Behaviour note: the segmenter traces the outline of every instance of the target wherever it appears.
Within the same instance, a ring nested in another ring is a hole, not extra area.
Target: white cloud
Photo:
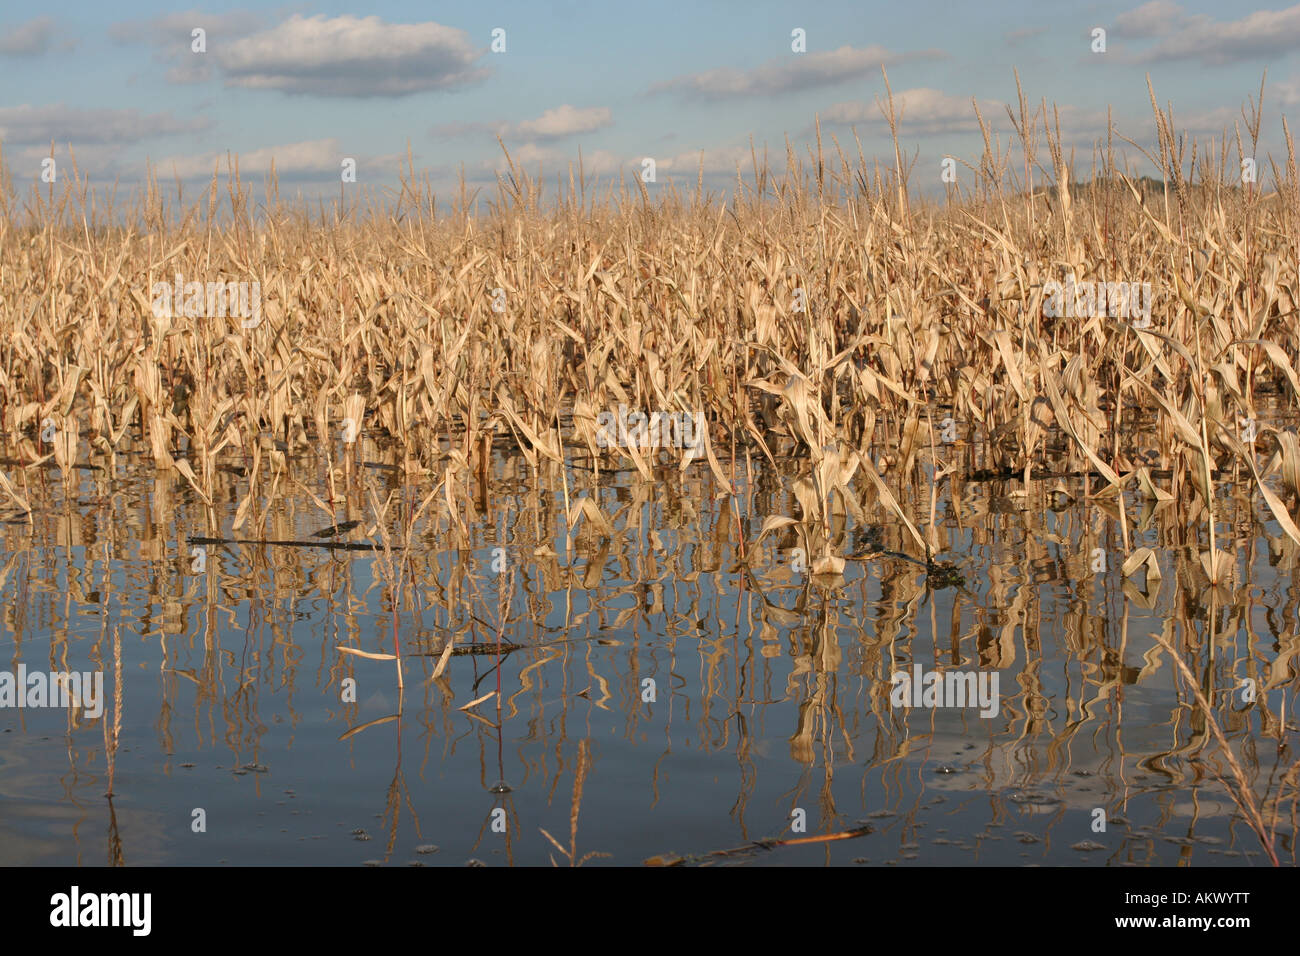
[[[53,34],[53,22],[50,17],[46,16],[31,20],[11,28],[4,28],[4,32],[0,36],[0,55],[19,56],[34,56],[44,53],[49,49]]]
[[[263,176],[269,173],[273,161],[278,176],[282,178],[339,178],[342,160],[351,154],[342,149],[337,139],[329,138],[273,146],[239,153],[237,159],[241,177]],[[215,165],[223,176],[227,169],[227,153],[223,151],[194,155],[177,155],[166,157],[154,163],[160,176],[179,176],[183,181],[211,177]],[[405,157],[394,154],[390,156],[358,158],[358,169],[388,172],[396,169]]]
[[[473,65],[483,51],[474,48],[465,32],[432,22],[413,24],[390,24],[373,15],[362,19],[347,15],[331,18],[319,15],[308,18],[297,15],[277,26],[234,41],[215,52],[228,85],[301,94],[350,97],[399,96],[423,91],[463,86],[485,77],[488,71]]]
[[[738,165],[743,172],[752,169],[754,156],[749,145],[716,147],[684,152],[656,162],[656,170],[666,170],[677,177],[698,177],[702,163],[705,177],[723,175],[734,177]],[[764,157],[764,150],[754,147],[761,167]]]
[[[124,148],[118,144],[73,145],[70,151],[66,143],[56,142],[53,151],[61,183],[65,176],[71,181],[74,166],[78,175],[102,184],[118,177],[122,171],[119,160]],[[48,139],[44,145],[21,146],[11,153],[7,148],[4,157],[10,165],[16,180],[34,180],[41,169],[42,161],[52,155]]]
[[[1206,65],[1221,65],[1261,58],[1285,56],[1300,46],[1300,4],[1281,10],[1259,10],[1236,20],[1218,21],[1205,14],[1188,14],[1180,7],[1166,0],[1153,1],[1117,18],[1116,23],[1133,36],[1158,38],[1154,46],[1130,58],[1139,61],[1197,60]]]
[[[1146,38],[1166,35],[1185,23],[1188,15],[1179,5],[1168,0],[1151,0],[1144,4],[1115,18],[1114,29],[1117,34],[1122,34],[1127,37]]]
[[[525,138],[548,140],[594,131],[612,125],[611,110],[606,107],[597,107],[578,109],[568,104],[545,111],[539,118],[518,123],[512,130],[513,135]]]
[[[979,124],[971,99],[947,95],[939,90],[928,88],[915,88],[894,93],[893,99],[901,133],[921,134],[967,132],[979,131]],[[874,102],[853,101],[834,104],[821,116],[824,123],[846,125],[887,125],[881,106],[887,110],[887,102],[881,97]],[[1003,111],[1002,103],[990,100],[979,104],[987,123]]]
[[[918,59],[940,59],[946,55],[938,50],[894,53],[876,44],[863,48],[845,46],[833,51],[798,54],[772,60],[748,71],[724,68],[679,77],[652,86],[651,92],[673,91],[704,99],[756,95],[768,95],[829,85],[877,73],[881,66]]]
[[[544,172],[558,172],[566,170],[571,163],[577,171],[579,160],[579,149],[561,149],[530,142],[515,148],[509,148],[510,158],[518,166],[524,167],[531,176],[540,164]],[[587,177],[610,174],[636,163],[638,170],[640,160],[621,157],[608,150],[599,149],[594,151],[581,151],[582,170]],[[510,168],[503,154],[496,158],[483,161],[479,168],[483,171],[493,173],[506,173]]]
[[[205,117],[179,119],[170,113],[143,114],[133,109],[83,109],[57,104],[37,107],[26,105],[14,107],[0,107],[0,141],[24,144],[28,143],[47,144],[51,141],[73,143],[74,147],[82,143],[129,143],[154,137],[199,131],[210,127],[210,121]]]
[[[514,124],[506,122],[455,122],[437,125],[430,128],[430,135],[436,138],[445,139],[479,135],[499,136],[508,143],[523,140],[535,145],[537,141],[552,141],[612,126],[612,114],[608,107],[596,107],[579,109],[565,103],[559,107],[547,110],[539,117]]]
[[[192,11],[172,13],[146,19],[123,21],[113,24],[109,33],[118,44],[148,44],[154,47],[153,61],[169,65],[164,77],[169,84],[184,85],[206,82],[213,77],[213,54],[209,52],[197,53],[192,48],[193,41],[192,30],[203,28],[208,51],[218,49],[223,45],[257,30],[263,22],[261,15],[248,11],[237,10],[219,14]]]

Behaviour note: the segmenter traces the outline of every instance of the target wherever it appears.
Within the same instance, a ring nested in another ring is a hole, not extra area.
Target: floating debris
[[[644,866],[659,867],[689,865],[708,865],[725,859],[755,855],[760,852],[782,847],[822,843],[857,838],[874,832],[874,828],[869,824],[846,831],[806,837],[754,841],[743,846],[715,851],[701,855],[680,856],[673,854],[656,855],[643,861]]]
[[[313,537],[321,538],[336,537],[346,533],[354,529],[360,525],[360,521],[353,520],[340,523],[312,533]]]
[[[234,544],[260,546],[268,546],[363,551],[384,551],[384,547],[378,544],[325,541],[255,539],[244,539],[195,536],[188,539],[187,545],[217,545]],[[403,547],[392,544],[391,551],[403,551]]]

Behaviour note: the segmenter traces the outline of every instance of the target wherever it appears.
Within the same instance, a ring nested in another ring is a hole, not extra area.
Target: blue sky
[[[1086,175],[1093,141],[1104,135],[1108,103],[1119,130],[1149,148],[1153,138],[1146,74],[1162,104],[1173,103],[1176,122],[1204,141],[1232,124],[1268,69],[1260,163],[1270,149],[1282,160],[1279,115],[1300,113],[1300,4],[1172,2],[1122,3],[1017,2],[800,3],[567,3],[416,3],[252,5],[220,2],[182,11],[156,3],[52,3],[6,7],[0,19],[0,142],[17,186],[35,182],[52,138],[62,170],[69,142],[92,184],[138,183],[150,158],[163,181],[178,175],[194,188],[207,184],[215,158],[238,152],[244,177],[260,181],[274,156],[283,194],[337,195],[341,158],[356,158],[358,186],[393,187],[409,141],[416,167],[445,195],[462,163],[471,184],[492,183],[503,162],[496,135],[534,172],[540,162],[550,184],[582,150],[588,170],[604,177],[639,173],[643,157],[655,158],[660,185],[672,176],[693,186],[701,150],[710,186],[734,183],[736,160],[748,171],[750,138],[783,170],[787,135],[802,153],[820,114],[825,147],[834,135],[853,159],[855,127],[867,157],[892,158],[892,145],[875,103],[885,92],[881,62],[904,112],[900,139],[908,153],[919,150],[914,184],[939,189],[939,161],[948,154],[975,164],[982,146],[970,101],[973,96],[1003,141],[1012,131],[1002,104],[1016,102],[1015,67],[1032,108],[1059,106],[1063,134],[1076,151],[1076,176]],[[191,29],[206,29],[206,53],[191,52]],[[1106,52],[1092,53],[1094,27],[1106,29]],[[491,52],[492,30],[505,29],[505,53]],[[806,31],[806,53],[791,51],[794,28]],[[971,172],[959,166],[959,182],[970,185]],[[1138,151],[1116,140],[1134,162]]]

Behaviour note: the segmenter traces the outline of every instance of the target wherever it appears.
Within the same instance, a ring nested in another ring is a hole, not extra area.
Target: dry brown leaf
[[[345,647],[339,647],[335,649],[340,653],[348,654],[362,657],[367,659],[389,661],[397,660],[396,656],[392,654],[368,652],[353,648]]]

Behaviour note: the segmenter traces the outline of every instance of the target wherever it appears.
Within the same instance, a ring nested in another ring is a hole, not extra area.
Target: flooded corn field
[[[906,554],[908,531],[873,496],[824,516],[838,571],[815,573],[794,526],[759,516],[794,514],[809,473],[777,444],[773,463],[736,458],[736,495],[719,488],[706,463],[610,470],[578,448],[565,448],[565,469],[535,467],[507,440],[474,463],[472,487],[449,508],[449,484],[403,477],[391,451],[365,439],[333,449],[332,466],[305,451],[289,456],[272,497],[239,515],[247,469],[236,459],[216,473],[209,504],[178,475],[157,475],[138,438],[124,437],[113,472],[96,465],[76,470],[66,486],[52,468],[28,471],[27,517],[8,512],[0,529],[0,654],[22,693],[60,694],[56,674],[88,675],[78,700],[0,710],[0,853],[7,864],[653,864],[1244,865],[1269,859],[1240,805],[1195,694],[1213,695],[1215,716],[1259,802],[1279,859],[1294,864],[1297,610],[1297,546],[1252,510],[1249,495],[1219,495],[1219,547],[1233,555],[1231,580],[1212,587],[1198,561],[1197,530],[1167,496],[1111,495],[1088,473],[1031,479],[958,468],[975,455],[958,426],[914,452],[934,461],[896,499],[907,514],[934,510],[938,549],[929,561]],[[338,497],[332,509],[311,495],[331,466]],[[1152,563],[1129,575],[1123,565],[1145,547]]]
[[[1158,0],[1129,10],[933,6],[711,4],[663,10],[565,1],[472,12],[469,26],[288,10],[167,13],[119,23],[113,7],[0,24],[0,78],[28,104],[0,107],[0,860],[19,885],[5,907],[52,930],[111,927],[150,935],[148,907],[190,945],[231,891],[269,903],[252,917],[233,905],[237,932],[335,933],[448,914],[429,867],[492,929],[533,927],[520,902],[553,908],[552,867],[572,879],[712,880],[729,867],[775,882],[778,868],[869,870],[887,924],[928,929],[937,900],[972,898],[968,867],[1001,868],[996,900],[1092,937],[1096,927],[1244,928],[1288,915],[1273,869],[1297,865],[1300,782],[1300,174],[1284,108],[1300,102],[1294,74],[1265,72],[1300,38],[1300,8],[1243,14]],[[450,868],[518,868],[489,889]],[[98,16],[75,70],[54,65]]]

